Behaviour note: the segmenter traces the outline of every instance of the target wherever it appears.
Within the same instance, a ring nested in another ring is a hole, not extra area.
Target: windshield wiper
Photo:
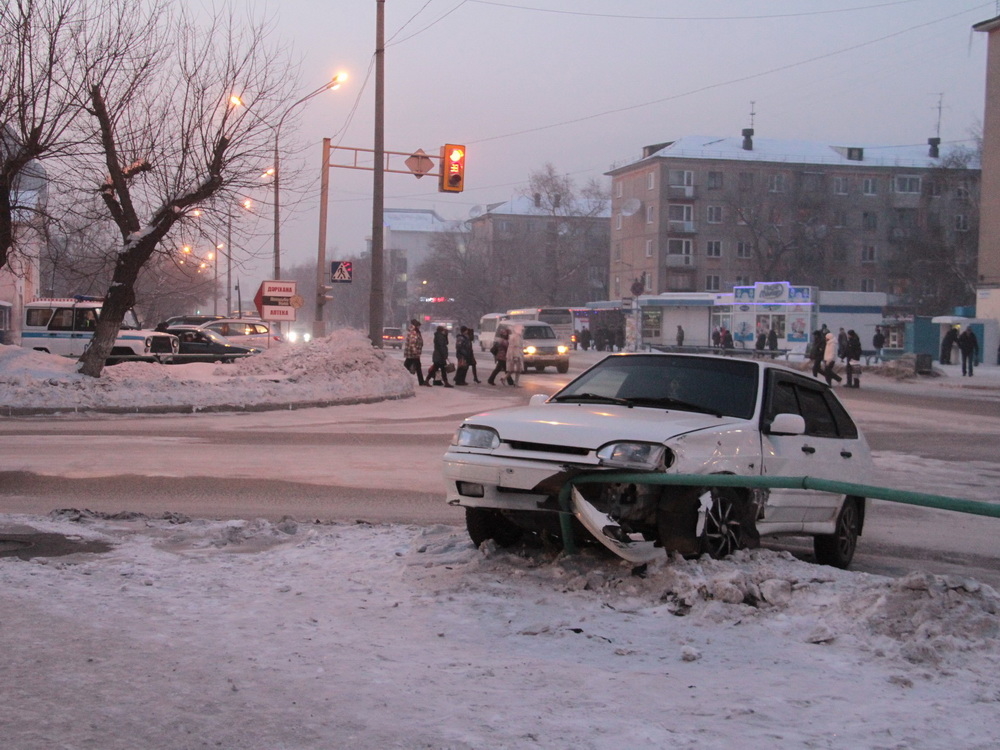
[[[589,402],[608,403],[632,407],[634,402],[630,399],[626,399],[610,396],[602,395],[591,393],[579,393],[555,398],[554,400],[558,402]]]
[[[652,406],[666,408],[671,408],[707,414],[722,418],[723,414],[718,410],[704,405],[696,404],[677,399],[667,397],[661,398],[651,398],[635,397],[630,400],[632,404],[643,406]]]

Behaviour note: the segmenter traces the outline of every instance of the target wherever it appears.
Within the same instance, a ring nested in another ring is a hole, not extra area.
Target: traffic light
[[[466,150],[464,145],[446,144],[442,150],[439,186],[439,192],[462,192],[464,188],[464,178]]]

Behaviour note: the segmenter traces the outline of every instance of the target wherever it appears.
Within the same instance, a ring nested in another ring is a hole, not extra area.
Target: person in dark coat
[[[817,329],[812,335],[811,349],[809,354],[810,358],[813,361],[812,372],[813,377],[819,377],[821,370],[823,366],[825,349],[825,335],[822,329]]]
[[[440,376],[441,380],[446,388],[455,387],[448,382],[447,374],[448,352],[449,345],[447,328],[443,325],[439,325],[434,335],[432,359],[432,365],[428,371],[426,378],[425,385],[430,386],[435,382],[435,376]]]
[[[681,325],[677,325],[676,341],[678,347],[683,347],[684,344],[685,334],[684,330]]]
[[[961,353],[962,375],[972,377],[974,365],[976,363],[979,353],[978,340],[970,325],[957,337],[957,343]]]
[[[758,333],[755,342],[755,351],[757,352],[757,356],[762,356],[766,346],[767,340],[767,335],[762,331]]]
[[[778,347],[778,338],[774,327],[770,328],[766,338],[767,349],[771,352],[771,358],[773,359],[776,355]]]
[[[847,342],[845,346],[846,373],[847,375],[847,387],[856,388],[860,388],[860,381],[858,375],[861,371],[860,364],[860,359],[862,355],[862,347],[860,339],[857,333],[852,329],[847,332]]]
[[[724,327],[721,332],[721,345],[724,352],[731,353],[735,346],[733,336],[730,330]]]
[[[466,381],[468,371],[471,365],[474,361],[474,357],[471,336],[471,331],[463,325],[456,336],[455,343],[455,350],[457,365],[454,381],[455,386],[465,386],[469,384]]]
[[[885,343],[885,336],[880,326],[876,326],[875,332],[873,336],[872,343],[875,353],[875,361],[884,361],[883,350]]]
[[[958,327],[952,326],[946,333],[941,343],[940,360],[940,365],[951,364],[951,356],[954,346],[959,338]]]
[[[592,340],[591,333],[589,328],[584,328],[579,335],[580,344],[584,351],[589,350]]]

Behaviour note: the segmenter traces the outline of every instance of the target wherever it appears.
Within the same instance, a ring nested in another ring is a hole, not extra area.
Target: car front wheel
[[[720,560],[747,545],[741,519],[741,508],[738,493],[732,488],[712,488],[711,492],[712,506],[706,511],[705,525],[702,537],[702,549],[714,558]]]
[[[848,567],[852,560],[855,552],[860,531],[861,514],[859,504],[860,498],[847,497],[838,516],[835,533],[828,535],[819,535],[814,538],[814,549],[817,563],[843,569]]]
[[[508,547],[513,545],[520,539],[522,534],[521,529],[502,515],[500,511],[490,508],[466,508],[466,523],[468,532],[473,543],[477,548],[484,542],[493,539],[499,547]]]

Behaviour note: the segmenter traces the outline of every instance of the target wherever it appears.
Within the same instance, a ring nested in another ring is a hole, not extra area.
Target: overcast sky
[[[549,162],[581,184],[606,172],[612,164],[638,157],[643,146],[688,135],[736,136],[753,121],[757,136],[822,141],[844,145],[922,144],[939,130],[945,142],[966,140],[982,126],[986,35],[971,31],[972,24],[998,15],[997,3],[961,0],[549,0],[386,0],[386,93],[385,146],[388,151],[436,153],[445,141],[468,145],[466,191],[457,195],[438,193],[435,178],[386,175],[386,208],[434,208],[444,219],[465,219],[475,207],[507,200],[524,188],[530,173]],[[318,200],[322,137],[346,147],[373,147],[374,74],[368,75],[375,42],[376,0],[283,0],[262,8],[275,21],[277,34],[301,60],[301,92],[308,93],[336,71],[347,70],[351,78],[341,90],[312,99],[284,129],[282,146],[299,150],[287,163],[302,166],[306,193],[296,206],[283,189],[282,266],[315,262],[318,236]],[[360,253],[371,230],[371,171],[332,169],[328,255],[331,260]],[[257,245],[263,257],[252,283],[269,276],[271,236],[266,223]],[[263,186],[259,197],[263,214],[269,211],[271,197]]]

